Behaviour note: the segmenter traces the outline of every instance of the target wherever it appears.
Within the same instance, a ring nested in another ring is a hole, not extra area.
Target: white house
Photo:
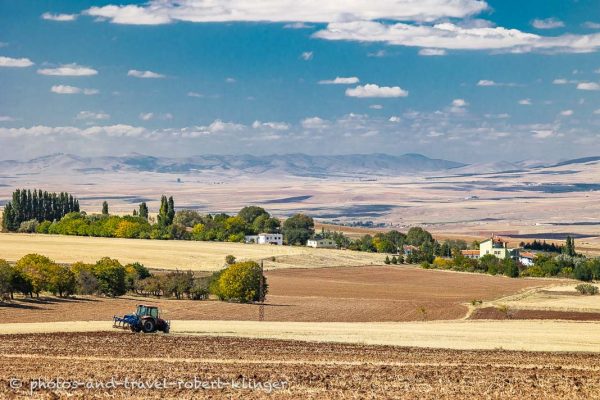
[[[519,262],[523,265],[529,267],[534,265],[534,261],[536,256],[534,253],[530,252],[520,252],[519,255]]]
[[[307,245],[308,247],[319,248],[337,248],[337,246],[336,242],[332,239],[328,239],[322,238],[324,239],[311,239],[307,241]]]
[[[267,244],[278,245],[283,245],[283,235],[280,233],[261,233],[257,235],[249,235],[245,236],[245,243]]]

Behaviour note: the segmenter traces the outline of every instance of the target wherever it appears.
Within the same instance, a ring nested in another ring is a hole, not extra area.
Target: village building
[[[280,233],[261,233],[257,235],[249,235],[245,236],[245,243],[252,243],[264,245],[266,244],[277,245],[283,245],[283,235]]]
[[[519,255],[519,262],[523,265],[529,267],[534,265],[535,257],[536,257],[535,253],[529,252],[520,252]]]
[[[313,239],[309,239],[307,242],[307,247],[320,248],[326,248],[333,249],[337,248],[337,244],[333,239],[323,238],[317,238]]]
[[[466,258],[473,259],[479,259],[480,253],[480,251],[478,250],[461,250],[462,255]]]

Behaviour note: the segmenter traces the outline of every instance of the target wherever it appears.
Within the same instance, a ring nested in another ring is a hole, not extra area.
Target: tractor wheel
[[[142,322],[142,328],[145,334],[146,333],[151,333],[155,331],[156,327],[155,321],[151,319],[147,319]]]
[[[166,334],[168,334],[170,330],[169,326],[167,325],[165,325],[164,329],[163,327],[163,332]]]
[[[133,326],[133,324],[130,328],[132,332],[137,333],[138,333],[142,330],[141,329],[139,326]]]

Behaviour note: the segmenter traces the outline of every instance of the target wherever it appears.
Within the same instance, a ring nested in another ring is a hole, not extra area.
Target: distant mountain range
[[[396,156],[381,154],[365,154],[322,156],[314,156],[303,154],[269,155],[264,156],[242,155],[205,155],[177,158],[157,157],[138,154],[104,157],[84,157],[59,153],[24,161],[7,160],[0,162],[0,170],[3,174],[14,173],[41,173],[45,172],[72,173],[96,173],[126,171],[172,173],[189,173],[197,171],[236,172],[249,174],[282,173],[298,176],[311,176],[320,177],[336,175],[399,175],[409,173],[439,171],[462,167],[467,164],[439,159],[432,159],[419,154],[407,154]]]
[[[250,155],[204,155],[176,158],[149,156],[135,153],[122,156],[94,157],[84,157],[68,154],[59,153],[24,161],[8,160],[0,161],[0,171],[3,175],[16,174],[36,174],[47,173],[82,174],[107,173],[123,171],[141,172],[178,173],[184,174],[202,171],[211,171],[217,173],[244,174],[282,174],[307,177],[348,176],[391,176],[420,173],[437,172],[460,175],[479,174],[530,170],[540,168],[600,162],[600,157],[590,157],[551,163],[544,163],[537,161],[524,161],[512,163],[503,161],[486,163],[468,164],[440,159],[432,159],[420,154],[411,153],[397,156],[382,154],[361,154],[322,156],[295,154],[256,156]]]

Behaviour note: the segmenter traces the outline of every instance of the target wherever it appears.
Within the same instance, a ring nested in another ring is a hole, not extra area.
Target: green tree
[[[314,233],[314,222],[312,218],[303,214],[296,214],[284,221],[283,227],[283,231],[286,242],[290,245],[305,245],[307,241]]]
[[[49,267],[49,272],[48,291],[52,292],[55,296],[57,293],[60,297],[72,295],[76,291],[76,277],[69,267],[56,264],[54,264]]]
[[[100,293],[113,297],[120,296],[126,293],[126,282],[125,278],[126,274],[126,269],[116,260],[105,257],[97,261],[93,269],[95,277],[98,281],[98,288]]]
[[[144,202],[143,202],[139,205],[139,209],[138,213],[139,217],[143,218],[147,220],[149,215],[149,211],[146,203]]]
[[[107,201],[104,201],[102,204],[102,215],[109,215],[109,209]]]
[[[167,212],[167,225],[169,225],[173,224],[173,222],[175,215],[175,209],[174,200],[172,196],[171,195],[168,199]]]
[[[593,274],[591,268],[585,263],[581,263],[577,265],[576,265],[573,271],[574,277],[578,280],[584,281],[588,281],[588,282],[593,280]]]
[[[434,241],[432,235],[427,231],[420,227],[411,227],[407,233],[406,238],[406,242],[411,245],[416,246],[420,246],[426,243],[431,243]]]
[[[574,257],[576,254],[574,239],[570,236],[567,236],[565,246],[563,249],[563,253],[568,256]]]
[[[238,212],[237,216],[241,218],[246,224],[251,225],[258,217],[262,216],[266,216],[268,220],[270,216],[268,212],[262,208],[257,206],[248,206],[243,208]]]
[[[31,286],[31,295],[36,294],[37,298],[42,291],[49,290],[52,271],[56,264],[47,257],[37,254],[28,254],[18,260],[15,266],[18,271],[24,276]]]
[[[13,286],[13,278],[14,272],[11,266],[6,260],[0,259],[0,297],[4,297],[6,295],[10,295],[11,298],[13,298],[13,294],[15,290]]]
[[[221,298],[227,300],[234,300],[246,303],[246,302],[259,301],[266,295],[268,288],[266,280],[262,274],[262,270],[256,262],[249,261],[234,264],[225,269],[220,275],[218,282],[218,292]],[[261,279],[263,282],[263,294],[260,293]]]

